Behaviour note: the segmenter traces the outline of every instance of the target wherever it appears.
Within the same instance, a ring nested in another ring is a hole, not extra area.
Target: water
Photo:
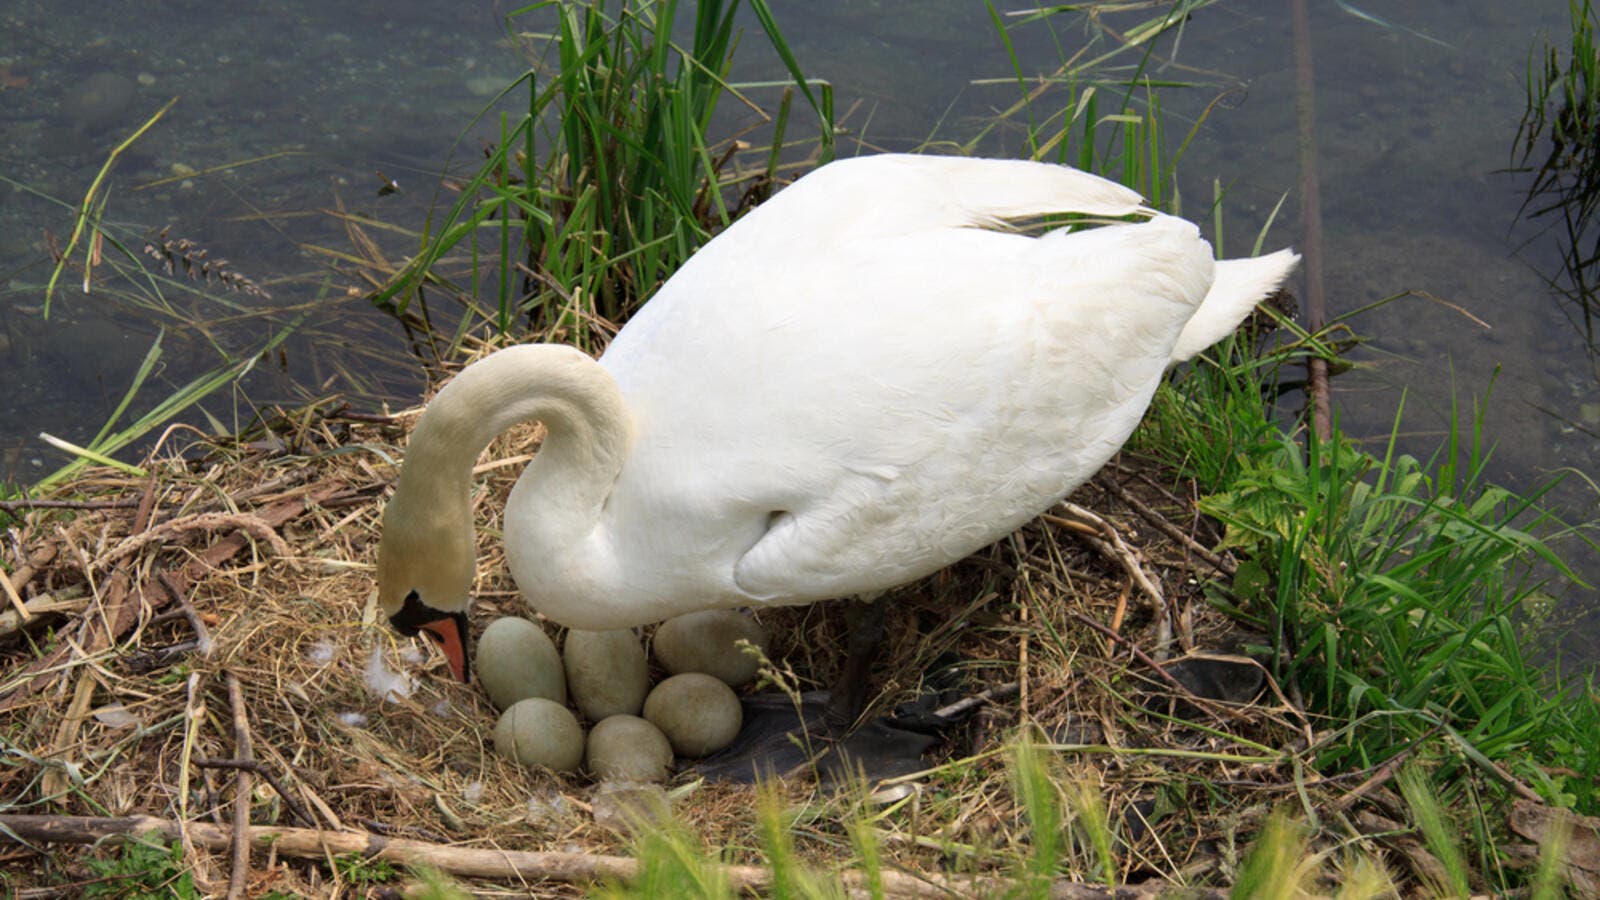
[[[411,400],[421,384],[400,328],[359,301],[362,266],[335,208],[416,229],[432,196],[433,179],[471,115],[521,67],[494,6],[393,1],[374,11],[293,0],[264,4],[169,3],[132,15],[124,4],[79,2],[71,19],[43,0],[11,0],[0,39],[0,173],[30,190],[0,184],[0,422],[0,477],[35,477],[63,459],[35,438],[39,430],[87,441],[105,418],[159,330],[166,353],[152,400],[228,355],[246,355],[296,315],[309,319],[282,352],[260,362],[241,393],[206,404],[218,425],[242,425],[267,405],[341,393],[361,404]],[[1495,382],[1486,427],[1498,444],[1495,477],[1524,490],[1565,469],[1594,476],[1600,413],[1597,373],[1568,307],[1545,284],[1560,266],[1554,238],[1516,220],[1529,176],[1504,173],[1523,106],[1529,48],[1546,33],[1561,47],[1567,31],[1566,3],[1311,1],[1327,293],[1335,315],[1410,289],[1436,297],[1395,301],[1352,322],[1372,342],[1358,354],[1368,369],[1336,380],[1336,403],[1348,431],[1377,440],[1388,435],[1403,391],[1406,446],[1425,454],[1442,432],[1453,399],[1469,410]],[[852,135],[873,148],[907,149],[930,139],[963,139],[1016,96],[1004,50],[981,3],[833,2],[779,8],[788,39],[807,70],[836,84]],[[1216,178],[1227,188],[1225,244],[1243,253],[1281,195],[1291,193],[1267,246],[1299,242],[1294,64],[1288,3],[1236,0],[1205,9],[1188,21],[1177,51],[1162,43],[1154,74],[1206,85],[1162,95],[1176,139],[1225,86],[1233,88],[1204,121],[1179,170],[1186,211],[1203,216]],[[67,205],[76,204],[111,146],[174,94],[182,99],[117,168],[106,215],[136,254],[154,229],[193,240],[271,293],[271,300],[223,290],[125,289],[119,294],[64,292],[45,322],[39,288],[48,273],[48,227],[60,245],[72,228]],[[1088,32],[1060,15],[1056,34],[1037,26],[1013,34],[1027,70],[1049,71]],[[1591,591],[1568,592],[1569,653],[1600,659],[1600,616]],[[1569,478],[1553,497],[1572,519],[1597,518],[1596,492],[1581,478]],[[777,63],[747,34],[740,76],[781,78]],[[363,230],[392,262],[415,245],[408,236],[368,224]],[[470,132],[454,153],[469,165],[481,136]],[[1016,134],[1001,130],[989,152],[1015,152]],[[400,193],[378,196],[384,179],[398,180]],[[1146,13],[1109,20],[1124,27]]]

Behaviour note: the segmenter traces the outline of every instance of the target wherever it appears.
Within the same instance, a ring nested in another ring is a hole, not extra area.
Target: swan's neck
[[[538,510],[543,542],[552,548],[577,546],[593,533],[600,513],[628,453],[633,433],[627,406],[611,375],[583,352],[562,345],[530,344],[503,349],[467,367],[439,392],[415,426],[395,499],[404,499],[409,514],[451,519],[471,533],[470,494],[472,468],[480,454],[498,434],[518,423],[534,420],[544,423],[547,435],[522,482],[538,482]]]

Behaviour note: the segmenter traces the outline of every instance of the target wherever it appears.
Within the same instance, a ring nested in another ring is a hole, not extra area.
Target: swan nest
[[[630,855],[628,830],[596,810],[599,788],[586,777],[525,769],[492,752],[496,712],[478,687],[453,682],[439,654],[390,630],[370,598],[379,514],[416,411],[356,419],[311,410],[284,417],[247,441],[159,447],[142,477],[94,469],[42,499],[71,504],[0,507],[0,558],[15,591],[0,594],[0,712],[8,752],[0,772],[0,813],[153,817],[227,829],[242,815],[252,824],[365,833],[468,848]],[[884,714],[907,702],[942,708],[991,691],[925,758],[928,772],[861,789],[822,785],[801,773],[773,787],[788,808],[808,807],[791,832],[802,865],[829,872],[850,852],[846,824],[871,813],[886,867],[931,877],[970,878],[1013,871],[1028,845],[1005,748],[1021,732],[1060,746],[1048,758],[1062,785],[1083,785],[1102,798],[1119,836],[1149,868],[1122,876],[1134,880],[1213,870],[1239,820],[1266,815],[1294,773],[1239,761],[1305,738],[1308,730],[1267,692],[1254,703],[1194,702],[1155,661],[1236,650],[1244,640],[1201,593],[1229,567],[1204,552],[1219,535],[1178,498],[1184,486],[1126,454],[1071,498],[1104,518],[1096,525],[1061,509],[969,559],[888,598],[887,642],[873,671],[871,710]],[[510,582],[497,539],[504,497],[540,437],[534,426],[498,438],[474,496],[480,539],[474,630],[502,615],[532,615]],[[842,603],[759,612],[773,639],[764,690],[806,691],[832,684],[845,657]],[[706,782],[682,771],[665,788],[672,815],[728,864],[758,862],[754,788]],[[253,856],[248,888],[332,897],[338,881],[321,855],[297,856],[284,845]],[[114,857],[116,849],[54,844],[42,853],[0,844],[13,891],[89,876],[84,856]],[[192,834],[185,860],[205,889],[222,893],[232,869],[228,851]],[[579,894],[582,873],[522,874],[540,893]],[[242,796],[240,764],[253,771]]]

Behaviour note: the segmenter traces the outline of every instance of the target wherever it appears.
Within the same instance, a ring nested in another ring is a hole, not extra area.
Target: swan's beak
[[[449,667],[456,678],[464,683],[470,682],[470,670],[468,664],[468,649],[464,614],[457,613],[453,616],[442,618],[421,626],[423,631],[437,644],[446,655]]]
[[[470,683],[468,625],[465,611],[448,613],[433,609],[423,602],[416,591],[411,591],[407,596],[400,610],[390,616],[391,625],[404,635],[413,636],[424,634],[444,651],[451,673],[463,683]]]

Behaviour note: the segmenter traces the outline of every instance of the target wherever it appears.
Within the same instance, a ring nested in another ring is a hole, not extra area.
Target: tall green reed
[[[617,3],[548,0],[511,11],[506,20],[515,38],[539,54],[533,67],[500,94],[503,99],[526,93],[527,108],[500,118],[497,141],[451,207],[426,229],[420,253],[373,298],[400,310],[428,290],[446,288],[503,334],[525,327],[587,346],[629,315],[706,240],[770,191],[779,176],[796,91],[817,117],[814,156],[823,161],[832,155],[832,93],[829,85],[804,78],[765,0],[749,0],[764,36],[793,80],[770,116],[727,79],[739,34],[735,24],[739,0],[708,0],[695,4],[687,42],[674,39],[680,11],[677,0],[621,0]],[[769,144],[751,166],[731,164],[743,144],[709,139],[720,101],[731,98],[757,117]],[[466,284],[452,284],[439,264],[450,254],[464,253],[471,261]],[[516,27],[523,20],[543,23],[549,30],[523,32]]]
[[[1530,51],[1527,76],[1527,105],[1511,152],[1513,169],[1534,172],[1520,213],[1554,231],[1562,260],[1561,273],[1548,277],[1552,286],[1571,300],[1577,311],[1569,313],[1594,352],[1599,350],[1595,320],[1600,319],[1600,42],[1596,41],[1600,18],[1590,0],[1568,0],[1571,39],[1566,56],[1546,39]]]

